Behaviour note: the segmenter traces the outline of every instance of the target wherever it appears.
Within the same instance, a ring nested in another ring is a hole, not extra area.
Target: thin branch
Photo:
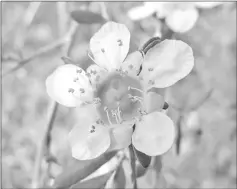
[[[14,32],[17,27],[17,29],[20,28],[25,27],[25,28],[29,26],[32,22],[42,2],[30,2],[27,8],[22,15],[18,17],[15,21],[8,29],[5,33],[4,37],[2,37],[3,41],[2,40],[2,45],[4,45],[7,41],[9,37],[12,37],[12,33]],[[23,26],[19,26],[19,24],[23,24]]]
[[[49,121],[46,127],[45,134],[37,155],[37,157],[34,169],[34,173],[33,178],[32,187],[37,188],[35,187],[40,187],[40,182],[42,179],[40,179],[41,167],[41,165],[44,153],[47,156],[45,157],[50,157],[51,134],[51,130],[52,130],[58,105],[56,102],[53,102],[53,107],[51,108],[51,112]],[[72,22],[71,26],[68,33],[62,38],[57,42],[60,42],[64,45],[62,51],[67,54],[69,53],[71,49],[70,50],[71,43],[75,35],[76,30],[78,25],[74,22]],[[50,171],[51,165],[50,160],[47,165],[47,176],[50,176]],[[43,182],[44,182],[44,176],[43,178]]]
[[[71,39],[71,37],[74,33],[77,25],[73,24],[72,25],[67,34],[61,38],[54,42],[46,46],[41,48],[37,51],[31,55],[20,61],[17,66],[16,66],[7,72],[3,74],[2,73],[2,77],[4,77],[9,74],[15,71],[16,71],[28,63],[35,58],[41,55],[57,48],[63,45],[68,43]]]
[[[33,175],[32,183],[31,187],[34,188],[38,188],[40,184],[40,177],[42,160],[45,153],[45,150],[48,149],[49,143],[50,145],[51,136],[50,134],[53,127],[53,124],[55,119],[58,106],[59,105],[55,102],[53,102],[51,106],[49,108],[49,113],[50,113],[48,122],[46,125],[46,126],[43,138],[41,143],[39,147],[38,154],[37,152],[36,158]]]
[[[131,145],[129,145],[130,162],[132,171],[132,175],[133,189],[137,189],[137,185],[136,172],[136,158],[134,152],[133,146]]]

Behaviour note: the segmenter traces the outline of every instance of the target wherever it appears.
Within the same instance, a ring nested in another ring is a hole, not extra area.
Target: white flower
[[[175,132],[173,121],[162,111],[164,104],[164,100],[162,96],[150,89],[155,88],[162,88],[170,86],[186,76],[192,69],[194,62],[192,50],[187,44],[181,41],[171,40],[165,40],[148,51],[144,58],[141,52],[136,51],[128,55],[130,39],[130,33],[125,25],[112,22],[108,22],[90,39],[90,47],[95,65],[91,65],[85,72],[80,68],[74,65],[67,65],[61,66],[51,75],[47,78],[46,83],[47,91],[49,95],[58,102],[66,106],[73,107],[80,107],[83,112],[83,116],[69,134],[69,139],[72,149],[72,157],[82,160],[92,159],[97,157],[106,151],[111,150],[125,148],[132,143],[136,149],[148,155],[153,156],[160,155],[168,151],[174,142]]]
[[[197,8],[212,8],[219,5],[223,4],[223,2],[144,2],[144,5],[142,6],[135,7],[129,10],[128,15],[132,20],[138,20],[143,19],[155,13],[159,19],[163,19],[164,18],[168,27],[175,32],[179,32],[181,33],[186,32],[193,28],[199,16],[199,13]]]

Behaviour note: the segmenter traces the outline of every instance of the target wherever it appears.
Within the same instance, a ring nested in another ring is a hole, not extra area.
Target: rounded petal
[[[121,65],[121,70],[125,72],[130,76],[135,77],[140,73],[142,63],[144,59],[141,53],[142,52],[136,51],[128,55],[124,62]]]
[[[152,15],[155,11],[154,7],[150,6],[146,6],[142,5],[144,6],[139,6],[131,8],[128,12],[128,15],[131,20],[139,20],[143,19]]]
[[[167,116],[163,113],[159,112],[153,112],[153,113],[143,116],[141,121],[137,123],[136,122],[136,127],[132,137],[132,142],[135,148],[140,151],[150,156],[155,156],[163,154],[169,150],[171,148],[175,138],[175,131],[173,121]]]
[[[159,94],[155,92],[148,92],[144,94],[144,95],[143,107],[144,109],[148,114],[153,112],[156,111],[161,111],[164,106],[165,102],[163,96],[162,96]]]
[[[105,126],[97,124],[93,124],[91,119],[89,118],[84,118],[79,125],[77,125],[73,128],[69,134],[69,140],[72,150],[72,156],[77,159],[80,160],[84,160],[93,159],[101,155],[102,154],[109,148],[110,144],[110,138],[109,131]]]
[[[118,149],[122,149],[128,147],[131,143],[131,139],[133,131],[133,124],[124,124],[120,125],[115,125],[114,128],[111,129],[111,144],[110,149],[113,150]]]
[[[194,65],[194,60],[192,48],[187,44],[182,41],[178,40],[170,40],[166,39],[160,43],[155,46],[147,52],[144,62],[142,66],[141,76],[143,80],[144,88],[147,88],[147,90],[153,87],[159,88],[163,88],[168,87],[174,84],[178,81],[187,76],[191,71]]]
[[[68,64],[60,66],[46,79],[46,89],[48,94],[52,99],[61,104],[68,107],[75,107],[80,105],[84,102],[93,100],[93,94],[92,87],[91,87],[89,79],[85,74],[84,70],[83,70],[79,67],[71,64]]]
[[[169,28],[175,32],[183,33],[188,31],[193,28],[199,16],[199,14],[196,8],[193,8],[189,9],[183,9],[185,10],[180,9],[176,9],[170,14],[166,17],[166,23]]]
[[[104,24],[98,32],[94,34],[90,41],[90,48],[92,53],[94,57],[95,62],[100,66],[110,71],[118,68],[121,63],[123,62],[126,57],[129,50],[130,37],[130,33],[127,27],[123,24],[121,24],[113,22],[106,22],[108,23]]]
[[[91,65],[87,68],[86,72],[90,75],[89,76],[91,84],[94,88],[97,88],[97,85],[101,83],[104,79],[107,75],[108,77],[109,72],[108,72],[104,69],[95,64]]]
[[[212,8],[220,5],[224,3],[225,2],[195,2],[196,7],[205,9],[205,8],[209,9],[207,8]]]

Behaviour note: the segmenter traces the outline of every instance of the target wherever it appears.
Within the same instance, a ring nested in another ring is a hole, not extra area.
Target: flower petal
[[[201,8],[205,9],[204,8],[208,9],[209,8],[213,8],[222,4],[224,4],[224,2],[195,2],[196,7]]]
[[[110,144],[110,138],[109,131],[105,126],[97,124],[92,124],[92,120],[89,118],[84,118],[79,125],[75,126],[71,131],[69,134],[69,141],[72,148],[72,156],[77,159],[80,160],[84,160],[93,159],[99,156],[103,153],[109,148]]]
[[[125,60],[121,65],[121,70],[125,72],[130,76],[132,77],[136,77],[140,72],[141,66],[144,59],[141,53],[142,52],[136,51],[132,53],[128,55],[128,56]]]
[[[144,6],[139,6],[131,8],[128,12],[128,15],[131,20],[140,20],[150,16],[155,12],[155,8],[151,6],[147,6],[143,5]]]
[[[153,87],[162,88],[168,87],[174,84],[186,76],[190,73],[194,65],[194,59],[192,49],[189,45],[179,40],[168,40],[166,39],[160,43],[155,46],[147,52],[142,68],[141,75],[143,79],[143,83],[145,88],[149,89]]]
[[[148,114],[153,112],[156,111],[161,111],[164,106],[165,102],[163,96],[162,96],[159,94],[155,92],[148,92],[144,94],[144,95],[143,107],[144,109]]]
[[[122,124],[120,125],[115,125],[114,128],[111,129],[111,144],[110,148],[111,150],[120,149],[128,147],[131,143],[131,139],[133,131],[133,124]]]
[[[170,14],[166,17],[166,23],[170,29],[174,31],[174,32],[178,32],[183,33],[188,31],[193,28],[199,16],[199,14],[196,8],[190,8],[188,9],[176,9]]]
[[[101,83],[104,79],[107,75],[108,77],[109,72],[108,72],[104,69],[95,64],[91,65],[87,68],[86,72],[90,75],[89,76],[91,84],[94,88],[97,88],[97,85]]]
[[[110,71],[119,67],[119,63],[120,65],[124,60],[129,50],[130,37],[130,33],[126,26],[123,24],[121,24],[113,22],[106,22],[108,23],[104,24],[98,32],[94,34],[90,41],[90,48],[92,53],[94,57],[95,62],[100,66]]]
[[[84,102],[93,100],[93,93],[92,88],[90,84],[89,79],[85,74],[84,70],[83,70],[79,67],[71,64],[68,64],[60,66],[46,79],[46,89],[49,96],[57,102],[65,106],[70,107],[75,107],[80,105]]]
[[[169,150],[171,148],[175,138],[175,131],[173,121],[167,116],[163,113],[159,112],[153,112],[153,113],[143,116],[141,121],[137,123],[136,122],[136,127],[134,133],[132,137],[132,142],[135,148],[140,151],[150,156],[155,156],[163,154]]]

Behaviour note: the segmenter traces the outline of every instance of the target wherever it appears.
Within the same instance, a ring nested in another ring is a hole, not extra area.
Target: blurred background
[[[204,5],[192,3],[177,4],[172,2],[168,5],[137,2],[47,2],[2,2],[2,50],[1,54],[2,64],[2,177],[2,188],[30,188],[35,171],[37,156],[48,121],[48,113],[52,103],[45,90],[45,79],[57,66],[63,64],[61,57],[67,55],[61,45],[65,40],[65,36],[70,33],[69,12],[79,9],[87,10],[100,15],[107,19],[126,24],[131,33],[130,51],[134,51],[140,47],[150,38],[156,36],[183,40],[193,48],[195,59],[195,67],[190,75],[165,91],[165,98],[175,112],[175,119],[179,133],[177,143],[170,152],[163,156],[163,175],[167,188],[236,188],[236,2],[230,2]],[[59,106],[52,131],[52,137],[50,149],[51,153],[58,158],[60,165],[52,164],[51,169],[51,175],[58,175],[70,159],[70,152],[68,148],[67,137],[69,130],[78,119],[77,110]],[[87,55],[89,47],[88,43],[93,34],[101,27],[100,23],[90,24],[90,19],[82,15],[83,21],[73,33],[69,56],[75,63],[85,68],[92,62]],[[148,188],[151,182],[149,173],[139,178],[138,183],[140,188]],[[43,173],[47,168],[43,161],[42,166]]]

